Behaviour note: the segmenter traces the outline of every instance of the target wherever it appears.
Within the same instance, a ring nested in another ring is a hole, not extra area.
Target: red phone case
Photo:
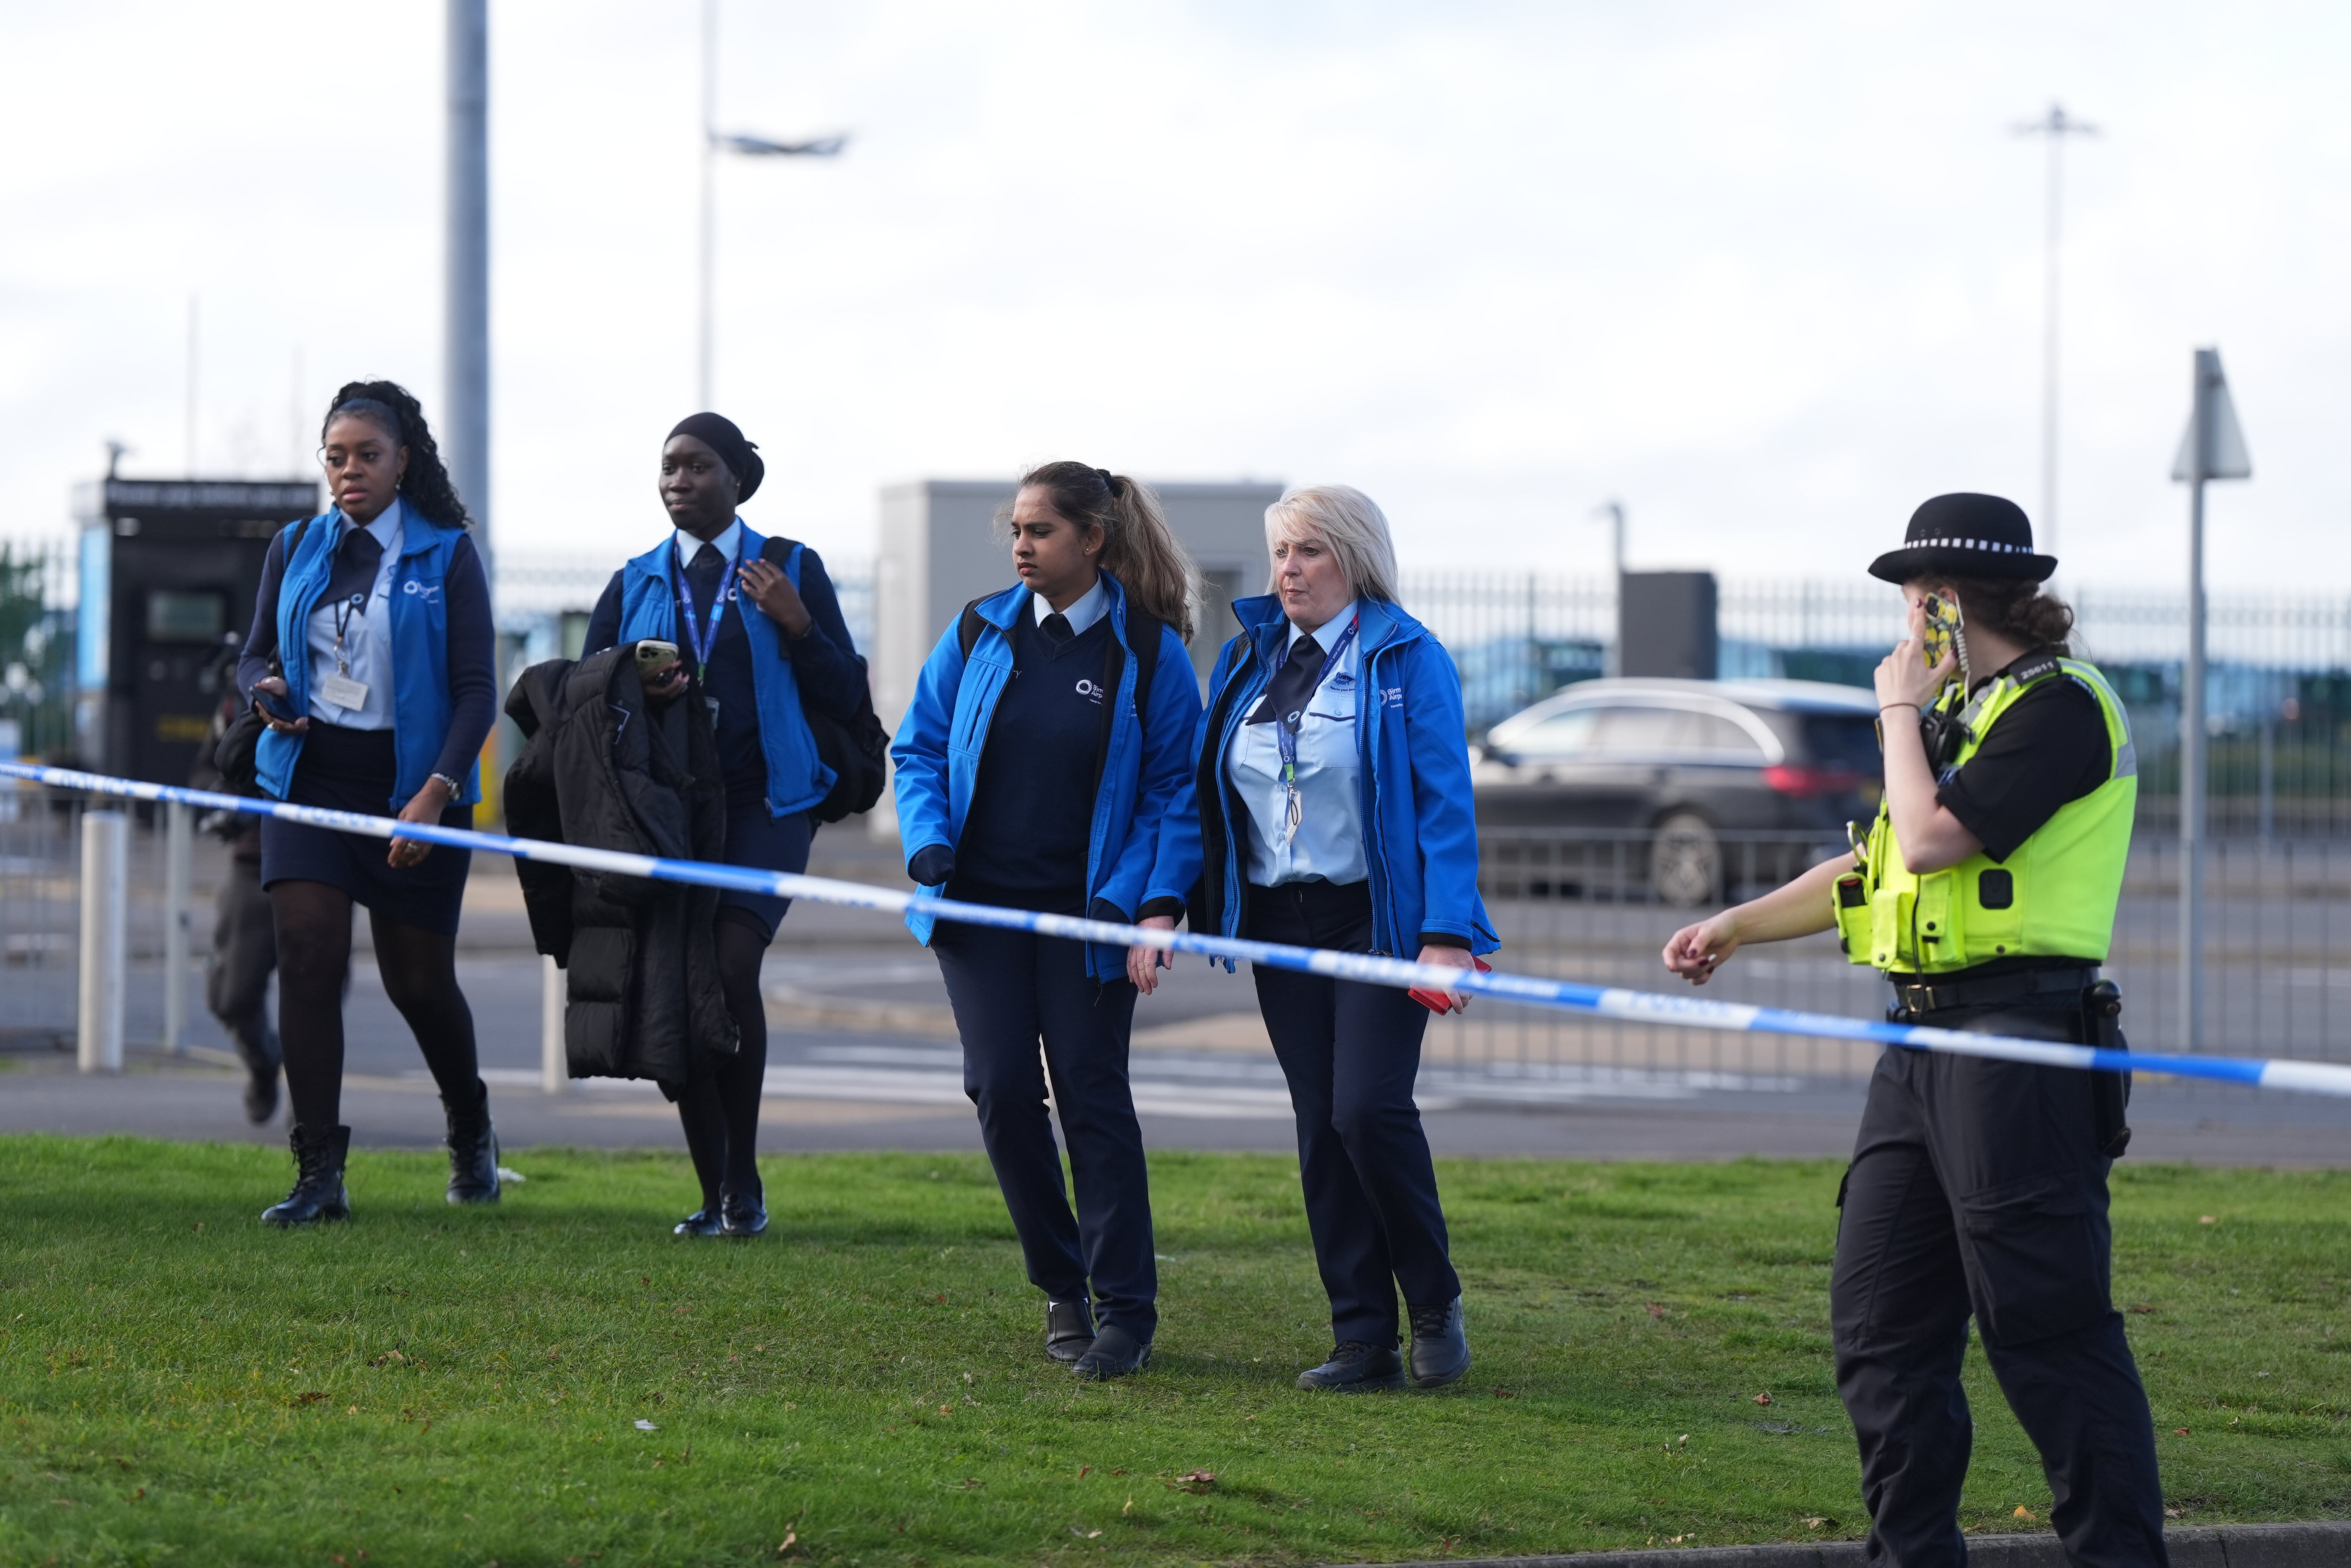
[[[1409,989],[1407,995],[1435,1013],[1444,1013],[1451,1011],[1452,997],[1446,992],[1416,987]],[[1491,972],[1491,967],[1481,959],[1473,957],[1473,964],[1479,973]]]

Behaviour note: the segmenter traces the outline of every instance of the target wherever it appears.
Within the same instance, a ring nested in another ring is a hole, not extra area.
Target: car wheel
[[[1652,849],[1651,881],[1655,898],[1667,906],[1684,909],[1714,904],[1719,900],[1722,877],[1721,847],[1714,827],[1702,817],[1691,813],[1677,813],[1659,823]]]

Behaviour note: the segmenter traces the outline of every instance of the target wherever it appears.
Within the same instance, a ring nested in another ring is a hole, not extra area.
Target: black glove
[[[943,885],[952,878],[956,866],[954,851],[948,846],[934,844],[916,851],[908,862],[907,868],[911,879],[920,886],[928,887]]]

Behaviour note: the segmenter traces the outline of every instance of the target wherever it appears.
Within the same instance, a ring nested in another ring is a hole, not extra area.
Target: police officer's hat
[[[2002,497],[1958,492],[1931,498],[1917,508],[1908,523],[1904,547],[1881,556],[1868,567],[1872,576],[1896,585],[1937,573],[1959,577],[2044,581],[2056,570],[2056,558],[2035,553],[2030,523],[2021,507]]]

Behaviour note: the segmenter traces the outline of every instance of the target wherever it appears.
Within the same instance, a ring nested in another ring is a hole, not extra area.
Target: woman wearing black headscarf
[[[674,533],[615,574],[590,618],[586,652],[647,639],[676,645],[679,661],[644,676],[647,697],[664,703],[697,683],[715,721],[726,798],[726,861],[790,874],[805,870],[816,822],[810,812],[831,793],[836,777],[821,758],[803,711],[810,704],[846,722],[854,719],[867,680],[821,561],[812,548],[754,533],[737,514],[765,475],[757,449],[729,419],[706,411],[679,421],[662,450],[659,491]],[[723,891],[714,930],[720,981],[738,1040],[703,1042],[677,1102],[704,1201],[674,1229],[679,1235],[753,1237],[768,1223],[755,1147],[768,1042],[758,969],[789,902],[780,897]]]

